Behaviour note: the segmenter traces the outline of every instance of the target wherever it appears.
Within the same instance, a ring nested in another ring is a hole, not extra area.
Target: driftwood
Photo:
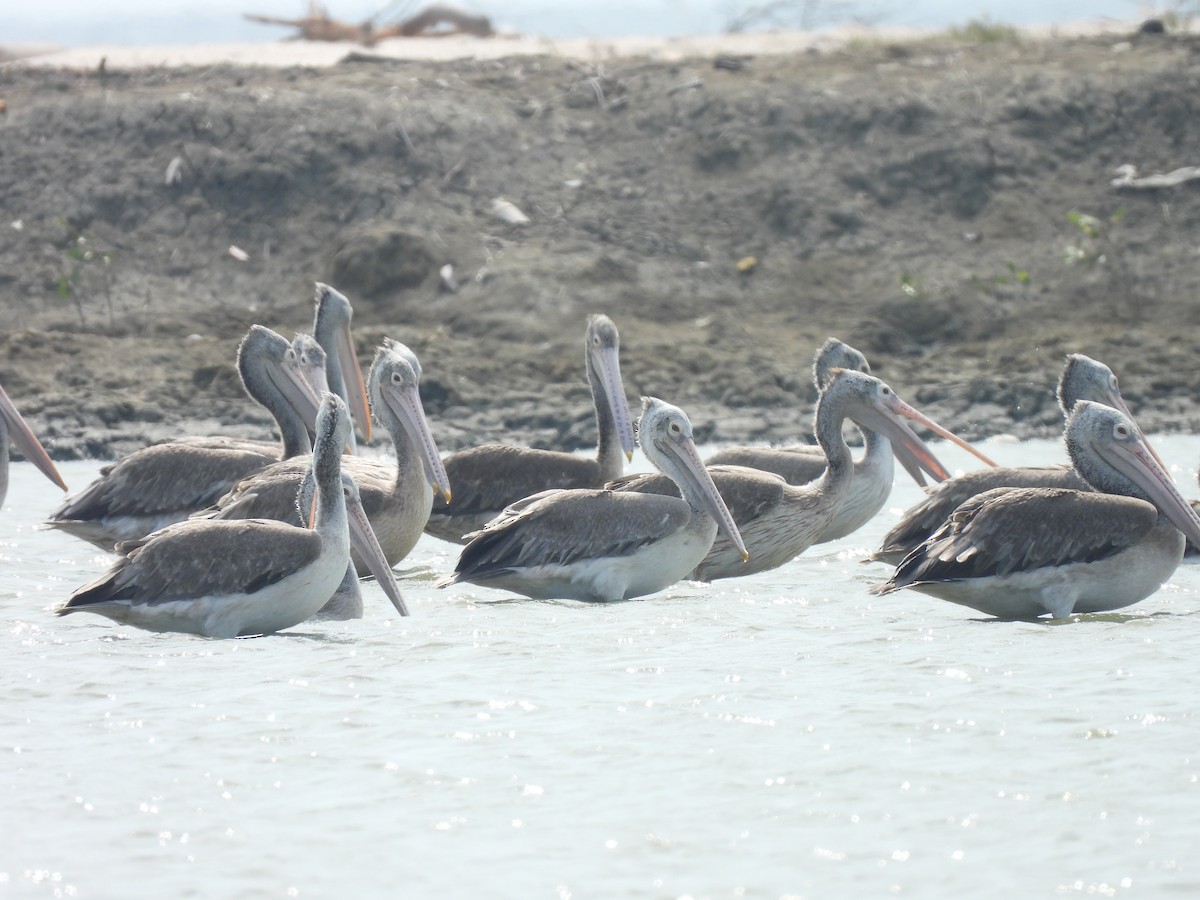
[[[377,26],[373,17],[360,23],[347,23],[330,18],[324,6],[315,0],[309,4],[309,15],[298,19],[285,19],[249,13],[244,14],[246,19],[263,24],[281,25],[297,29],[297,33],[283,39],[288,41],[350,42],[371,46],[383,40],[399,37],[434,37],[452,34],[467,34],[490,38],[494,33],[489,17],[471,14],[448,5],[440,4],[432,5],[397,23]]]

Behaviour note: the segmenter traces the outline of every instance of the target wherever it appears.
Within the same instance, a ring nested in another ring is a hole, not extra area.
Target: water
[[[21,463],[0,521],[0,790],[0,895],[97,897],[473,896],[546,897],[938,896],[1190,894],[1200,888],[1195,829],[1200,792],[1200,728],[1193,689],[1200,646],[1200,567],[1184,566],[1160,593],[1120,614],[1085,617],[1062,624],[997,622],[913,592],[874,599],[865,589],[887,571],[858,561],[918,493],[912,482],[898,481],[891,507],[860,533],[810,552],[782,570],[708,586],[685,584],[642,601],[605,606],[523,601],[478,588],[437,591],[431,583],[453,565],[454,548],[426,538],[403,565],[401,585],[414,616],[401,621],[374,585],[367,586],[368,617],[358,622],[303,626],[286,635],[237,642],[150,634],[84,615],[54,619],[49,610],[106,567],[109,557],[65,536],[31,529],[58,500],[48,482]],[[1200,438],[1178,436],[1154,441],[1188,496],[1195,495]],[[990,455],[1012,465],[1063,458],[1057,442],[984,443]],[[77,489],[95,475],[96,464],[67,463],[62,474]],[[951,468],[970,460],[951,448],[939,453]]]

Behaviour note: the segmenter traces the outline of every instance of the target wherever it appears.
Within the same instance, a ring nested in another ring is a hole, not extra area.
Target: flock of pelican
[[[906,402],[874,375],[862,353],[832,337],[818,350],[812,372],[818,391],[813,446],[728,448],[702,461],[685,411],[658,398],[643,397],[635,443],[658,472],[625,476],[636,436],[620,372],[618,329],[606,315],[590,316],[585,333],[585,368],[594,401],[598,435],[597,458],[492,443],[441,458],[420,398],[421,363],[407,346],[390,340],[379,347],[364,381],[355,350],[350,302],[337,290],[318,284],[312,335],[284,336],[254,325],[238,346],[237,365],[247,395],[272,413],[279,443],[214,437],[171,440],[142,449],[104,468],[93,484],[61,503],[46,523],[115,553],[117,562],[55,610],[57,616],[87,611],[145,629],[233,637],[272,633],[314,618],[362,617],[361,577],[374,576],[400,615],[409,615],[391,569],[409,554],[423,532],[463,545],[453,572],[439,586],[472,583],[535,598],[611,601],[642,597],[685,579],[708,581],[747,575],[783,566],[812,546],[851,534],[879,512],[892,490],[895,459],[928,492],[866,561],[887,563],[895,569],[873,594],[909,588],[1001,618],[1060,617],[1122,608],[1151,595],[1173,574],[1189,543],[1200,547],[1200,521],[1135,423],[1109,367],[1080,354],[1069,355],[1058,389],[1070,465],[1004,469]],[[62,490],[67,488],[35,435],[0,388],[0,504],[8,486],[8,442]],[[909,423],[914,423],[976,455],[987,467],[953,479]],[[358,450],[372,439],[371,416],[391,437],[393,456],[364,458]],[[842,433],[847,419],[862,433],[864,450],[856,461]]]

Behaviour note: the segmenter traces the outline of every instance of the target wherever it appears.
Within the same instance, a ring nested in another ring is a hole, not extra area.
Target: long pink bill
[[[0,413],[6,424],[13,443],[23,456],[49,479],[64,491],[69,489],[38,439],[18,411],[4,390],[0,386]]]

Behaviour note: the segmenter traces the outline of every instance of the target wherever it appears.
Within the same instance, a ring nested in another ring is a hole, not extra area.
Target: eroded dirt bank
[[[858,346],[900,394],[964,434],[1052,434],[1061,428],[1051,391],[1065,352],[1084,351],[1111,364],[1146,430],[1193,430],[1200,422],[1200,377],[1191,336],[1200,317],[1200,181],[1160,190],[1120,190],[1109,184],[1119,164],[1136,164],[1144,174],[1200,163],[1200,57],[1187,37],[1145,36],[1031,43],[862,45],[831,53],[751,58],[741,70],[716,69],[711,58],[678,63],[622,58],[599,67],[548,57],[453,63],[348,61],[330,69],[209,68],[112,72],[0,68],[0,327],[0,380],[58,457],[110,456],[183,431],[262,433],[266,415],[243,398],[232,360],[238,338],[252,322],[291,332],[309,325],[313,281],[328,281],[354,300],[362,361],[385,334],[408,343],[424,361],[426,406],[444,450],[488,439],[580,446],[593,434],[580,348],[586,313],[603,310],[619,323],[627,391],[659,395],[689,409],[704,440],[791,440],[807,432],[813,397],[808,370],[814,348],[830,333]],[[531,222],[509,226],[492,213],[495,198],[509,199]],[[440,291],[438,270],[451,264],[459,290]]]

